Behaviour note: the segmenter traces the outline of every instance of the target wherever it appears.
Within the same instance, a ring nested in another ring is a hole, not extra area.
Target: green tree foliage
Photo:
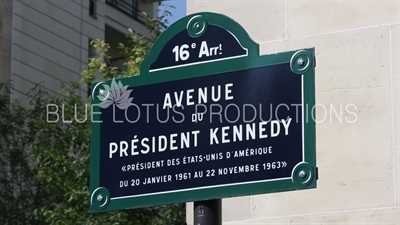
[[[122,56],[127,60],[124,64],[127,69],[123,71],[119,71],[117,67],[111,65],[110,57],[107,53],[110,48],[109,44],[102,40],[93,40],[91,44],[94,46],[97,51],[98,56],[89,60],[88,68],[82,72],[82,77],[84,82],[89,83],[99,79],[110,79],[114,78],[138,75],[140,73],[139,68],[140,64],[148,54],[152,44],[167,26],[168,22],[167,18],[172,15],[171,14],[167,7],[159,18],[153,18],[144,13],[145,24],[148,29],[149,33],[145,35],[128,28],[127,40],[127,44],[119,43],[118,47]],[[166,6],[170,8],[174,6]]]
[[[179,204],[93,214],[89,214],[89,194],[90,120],[90,105],[78,94],[80,83],[71,83],[63,88],[65,95],[61,97],[53,97],[39,84],[27,94],[31,100],[29,107],[17,102],[11,102],[8,95],[0,96],[0,224],[63,225],[74,225],[78,224],[95,225],[185,225],[185,204]],[[92,43],[98,51],[99,55],[95,58],[91,59],[88,68],[82,72],[83,82],[87,83],[100,79],[106,79],[130,75],[139,73],[139,64],[147,54],[151,45],[161,32],[159,28],[165,28],[165,18],[171,14],[167,10],[159,20],[146,16],[151,36],[145,37],[130,30],[127,36],[129,41],[126,45],[120,44],[121,53],[126,59],[127,71],[120,71],[108,63],[107,51],[110,45],[98,39]],[[1,86],[2,89],[10,90],[8,86]]]

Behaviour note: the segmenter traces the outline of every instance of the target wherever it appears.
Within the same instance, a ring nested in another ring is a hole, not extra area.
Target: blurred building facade
[[[110,55],[114,58],[110,62],[118,66],[122,64],[117,49],[117,44],[126,42],[125,35],[129,28],[144,34],[148,32],[144,24],[143,11],[150,15],[157,15],[158,1],[143,0],[8,0],[0,0],[0,82],[12,81],[14,89],[10,98],[24,101],[23,95],[34,87],[36,83],[41,82],[51,91],[57,94],[61,93],[60,88],[61,83],[67,83],[71,81],[79,81],[81,71],[86,68],[90,57],[96,54],[95,50],[89,44],[91,40],[98,39],[104,40],[111,45]],[[82,84],[81,95],[87,98],[87,87]]]
[[[400,31],[400,1],[318,1],[214,1],[192,0],[187,2],[187,14],[207,11],[225,14],[240,23],[260,46],[260,54],[267,54],[312,47],[316,48],[316,81],[317,163],[319,170],[318,189],[223,199],[223,220],[225,225],[268,224],[400,224],[400,175],[399,171],[400,111],[399,99],[400,83],[399,75],[400,69],[399,53]],[[187,223],[193,225],[193,204],[189,203],[187,209]],[[344,107],[350,104],[357,106],[352,110],[356,116],[350,114]]]

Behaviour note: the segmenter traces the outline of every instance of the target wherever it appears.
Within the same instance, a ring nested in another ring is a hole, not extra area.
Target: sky
[[[168,5],[174,6],[176,8],[169,8],[170,13],[171,11],[172,17],[168,18],[169,24],[170,25],[180,19],[186,15],[186,0],[168,0],[161,2]]]

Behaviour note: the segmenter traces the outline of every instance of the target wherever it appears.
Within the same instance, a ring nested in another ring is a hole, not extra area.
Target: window
[[[86,63],[89,63],[91,58],[95,58],[97,55],[97,51],[94,46],[91,45],[91,43],[93,39],[89,38],[88,41],[88,62]],[[91,83],[87,83],[87,96],[90,97],[91,95]]]
[[[144,16],[143,16],[141,11],[138,8],[138,0],[106,0],[106,3],[113,6],[114,7],[126,14],[132,17],[142,23],[144,23]]]
[[[96,10],[97,6],[97,0],[89,0],[89,15],[95,18],[97,18],[96,14],[97,14]]]
[[[135,15],[136,13],[137,6],[136,4],[136,0],[120,0],[118,1],[117,1],[119,8],[129,14]]]

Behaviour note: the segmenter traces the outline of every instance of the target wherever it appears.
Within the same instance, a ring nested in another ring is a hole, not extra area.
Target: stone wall
[[[204,11],[218,12],[227,15],[243,25],[253,39],[260,44],[260,54],[266,54],[315,46],[317,61],[316,73],[317,129],[317,164],[319,168],[318,189],[223,199],[223,220],[225,225],[268,224],[400,224],[399,146],[400,140],[400,106],[399,102],[400,88],[400,57],[399,46],[400,40],[399,1],[243,1],[214,1],[192,0],[187,2],[187,14]],[[187,209],[188,225],[193,223],[193,204],[189,203]],[[345,108],[353,104],[351,111]]]

